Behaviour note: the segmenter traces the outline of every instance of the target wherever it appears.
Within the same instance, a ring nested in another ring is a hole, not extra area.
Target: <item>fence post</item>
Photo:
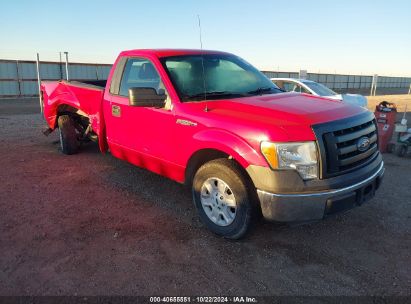
[[[42,115],[43,113],[43,103],[41,91],[41,85],[40,68],[39,53],[37,53],[37,57],[36,64],[37,70],[38,86],[39,102]]]
[[[337,87],[337,72],[338,71],[334,70],[334,82],[333,86],[335,86],[331,89],[335,90]]]
[[[60,51],[59,54],[59,63],[60,77],[61,81],[63,79],[63,75],[62,62],[62,55]]]
[[[371,90],[370,94],[371,96],[375,96],[376,94],[377,85],[378,81],[378,75],[376,74],[374,74],[372,80]]]
[[[373,96],[376,96],[376,92],[378,84],[378,76],[379,75],[375,74],[375,81],[374,92]]]
[[[361,72],[359,79],[359,87],[358,90],[359,88],[359,92],[361,92],[362,86],[362,74]]]
[[[68,59],[68,52],[64,52],[66,61],[65,65],[66,69],[66,80],[69,81],[69,68],[68,64],[69,66]]]
[[[21,87],[20,77],[19,68],[19,62],[20,61],[16,60],[16,73],[17,77],[18,89],[18,96],[20,97],[22,96]]]

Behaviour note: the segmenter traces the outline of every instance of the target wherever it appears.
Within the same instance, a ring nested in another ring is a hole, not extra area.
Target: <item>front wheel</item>
[[[249,228],[251,221],[253,210],[253,206],[250,197],[246,179],[238,167],[232,160],[224,159],[218,159],[209,162],[200,167],[194,178],[192,188],[193,199],[201,220],[212,232],[230,239],[238,239],[245,235]]]

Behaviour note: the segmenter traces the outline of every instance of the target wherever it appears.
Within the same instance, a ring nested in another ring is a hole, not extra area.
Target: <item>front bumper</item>
[[[264,217],[269,220],[283,222],[301,222],[321,219],[328,215],[350,209],[362,204],[372,198],[379,187],[381,183],[385,169],[382,161],[378,170],[369,177],[352,185],[341,188],[328,191],[320,191],[305,193],[280,194],[267,192],[262,190],[257,190],[262,212]]]

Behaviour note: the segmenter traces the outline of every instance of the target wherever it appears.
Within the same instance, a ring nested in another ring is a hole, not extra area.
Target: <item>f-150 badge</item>
[[[197,126],[197,123],[187,120],[179,119],[177,119],[176,123],[179,124],[187,126]]]

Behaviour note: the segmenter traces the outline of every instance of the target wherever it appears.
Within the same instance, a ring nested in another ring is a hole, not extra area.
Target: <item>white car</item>
[[[356,105],[367,108],[368,101],[364,96],[357,94],[339,94],[333,91],[327,87],[319,83],[309,80],[304,79],[282,78],[271,78],[272,82],[285,91],[290,92],[294,92],[305,93],[323,97],[333,99],[340,100],[347,103]]]

